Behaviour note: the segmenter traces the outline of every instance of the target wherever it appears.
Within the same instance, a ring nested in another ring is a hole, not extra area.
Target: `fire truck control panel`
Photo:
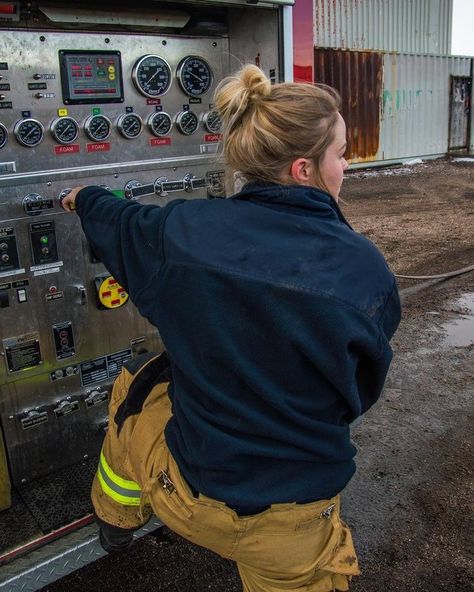
[[[64,213],[59,200],[77,185],[99,185],[109,189],[120,199],[131,199],[162,206],[176,197],[222,199],[234,190],[219,154],[221,123],[213,104],[213,93],[219,81],[246,61],[257,62],[276,82],[284,76],[279,63],[279,12],[271,9],[217,4],[140,2],[135,10],[118,8],[106,2],[100,10],[86,2],[73,9],[67,2],[12,2],[13,12],[0,15],[0,429],[12,485],[17,486],[98,453],[106,428],[107,404],[113,382],[124,362],[141,350],[160,351],[164,348],[157,330],[140,316],[124,291],[85,241],[78,218]]]

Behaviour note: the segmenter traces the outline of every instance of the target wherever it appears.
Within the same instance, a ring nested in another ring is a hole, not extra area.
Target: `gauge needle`
[[[188,71],[189,74],[198,80],[202,83],[203,82],[202,78],[201,78],[192,72],[192,71]]]
[[[99,126],[95,131],[95,133],[98,133],[104,126],[104,122],[101,122]]]
[[[32,127],[29,132],[25,135],[23,139],[26,140],[33,132],[37,128]]]
[[[159,71],[157,69],[152,76],[145,82],[145,86],[148,86],[152,80],[156,77]]]

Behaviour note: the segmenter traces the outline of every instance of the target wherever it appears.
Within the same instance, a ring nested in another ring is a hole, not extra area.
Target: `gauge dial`
[[[180,86],[185,93],[190,96],[198,96],[208,91],[212,83],[212,72],[210,66],[201,58],[193,56],[188,56],[181,61],[177,70],[177,75]]]
[[[4,147],[7,142],[8,138],[8,132],[6,128],[3,124],[0,123],[0,149]]]
[[[117,127],[119,131],[125,138],[129,139],[133,139],[139,136],[142,130],[142,119],[137,114],[131,113],[121,115],[117,121]]]
[[[44,127],[40,122],[34,119],[28,118],[17,122],[14,128],[14,134],[19,143],[26,147],[34,147],[42,141],[44,134]]]
[[[73,118],[69,117],[60,117],[52,122],[50,130],[53,136],[56,141],[62,144],[68,144],[73,142],[77,139],[79,132],[79,127],[77,123]]]
[[[86,133],[91,140],[96,141],[102,141],[106,139],[110,134],[111,130],[111,124],[110,120],[106,117],[102,115],[92,115],[85,121],[84,128]]]
[[[199,125],[199,121],[197,115],[191,111],[182,111],[176,115],[176,126],[181,133],[185,135],[190,135],[196,132]]]
[[[145,96],[153,98],[164,94],[169,88],[171,84],[171,69],[167,62],[161,57],[154,55],[145,55],[138,60],[135,64],[132,71],[132,79],[138,91]]]
[[[166,136],[170,131],[172,126],[172,122],[171,118],[167,113],[163,112],[156,112],[152,113],[148,119],[148,125],[150,130],[152,134],[158,137]]]
[[[222,123],[219,114],[215,109],[204,114],[203,118],[203,122],[208,131],[215,134],[221,132]]]

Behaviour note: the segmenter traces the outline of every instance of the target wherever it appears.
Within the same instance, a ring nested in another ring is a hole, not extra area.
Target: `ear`
[[[304,185],[310,185],[313,177],[313,172],[314,164],[309,160],[305,158],[297,158],[292,164],[290,170],[290,176],[294,179],[297,184]]]

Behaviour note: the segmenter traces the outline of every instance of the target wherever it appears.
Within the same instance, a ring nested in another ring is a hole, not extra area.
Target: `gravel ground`
[[[380,400],[354,429],[354,441],[358,448],[358,473],[343,494],[343,513],[353,530],[363,573],[353,581],[352,592],[474,592],[474,557],[472,551],[474,536],[474,466],[472,429],[474,384],[473,375],[474,325],[474,272],[444,282],[400,280],[404,310],[402,324],[393,341],[395,356],[385,389]],[[349,173],[343,189],[343,210],[355,229],[366,234],[382,250],[395,273],[425,275],[447,272],[474,264],[474,163],[443,160],[416,165]],[[108,591],[203,592],[242,592],[235,565],[181,539],[165,528],[138,541],[125,556],[109,556],[45,588],[44,592]]]

